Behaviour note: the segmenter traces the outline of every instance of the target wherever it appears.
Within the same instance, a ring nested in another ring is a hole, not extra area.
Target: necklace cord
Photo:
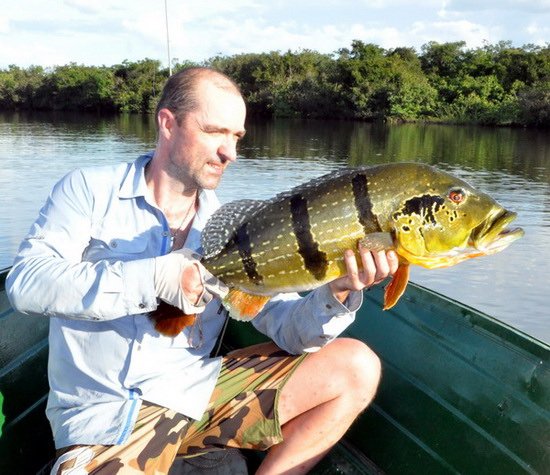
[[[182,218],[182,219],[178,227],[174,229],[171,233],[173,238],[180,231],[184,223],[188,217],[190,213],[192,208],[195,206],[196,202],[196,194],[195,197]]]
[[[171,246],[172,250],[173,250],[176,243],[176,240],[178,236],[178,234],[182,229],[183,226],[190,214],[192,209],[196,206],[197,195],[195,195],[195,197],[183,217],[178,227],[174,229],[170,228]]]

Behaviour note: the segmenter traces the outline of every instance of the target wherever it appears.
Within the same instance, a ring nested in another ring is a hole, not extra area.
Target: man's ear
[[[159,135],[166,138],[170,138],[174,127],[177,126],[177,121],[175,116],[170,110],[166,108],[162,108],[158,113],[157,118],[158,125]]]

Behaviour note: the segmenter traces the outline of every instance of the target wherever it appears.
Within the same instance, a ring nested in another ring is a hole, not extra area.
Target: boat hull
[[[364,304],[346,335],[364,341],[381,357],[383,368],[383,375],[379,391],[373,403],[346,434],[345,441],[337,446],[317,468],[314,473],[376,473],[399,474],[438,473],[507,474],[546,473],[550,454],[550,347],[484,314],[411,283],[398,305],[388,311],[381,311],[382,286],[366,292]],[[0,473],[35,473],[46,465],[53,456],[51,433],[44,412],[47,393],[47,318],[22,315],[11,309],[5,293],[4,283],[7,270],[0,271],[0,397],[3,401],[0,419]],[[224,341],[227,349],[253,344],[264,339],[250,324],[231,320]]]

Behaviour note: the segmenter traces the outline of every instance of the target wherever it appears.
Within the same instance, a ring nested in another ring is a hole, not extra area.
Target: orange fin
[[[403,294],[407,286],[409,280],[410,268],[408,264],[400,264],[391,281],[385,288],[383,309],[387,310],[393,307],[398,301]]]
[[[183,313],[180,309],[169,304],[163,301],[161,301],[158,306],[157,309],[150,313],[149,317],[154,323],[155,329],[160,333],[166,336],[174,337],[178,335],[184,328],[193,324],[195,320],[195,315],[188,315]]]
[[[245,321],[253,319],[262,309],[272,296],[255,295],[233,288],[229,292],[223,300],[223,303],[232,318]]]

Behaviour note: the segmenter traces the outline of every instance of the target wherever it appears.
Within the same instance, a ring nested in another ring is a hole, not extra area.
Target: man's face
[[[194,111],[186,115],[179,126],[175,124],[170,137],[169,160],[169,173],[183,183],[187,189],[213,189],[217,187],[225,169],[230,163],[236,160],[237,154],[236,147],[238,142],[245,134],[244,124],[246,113],[244,101],[237,93],[218,87],[210,82],[204,82],[198,86],[199,107]]]

